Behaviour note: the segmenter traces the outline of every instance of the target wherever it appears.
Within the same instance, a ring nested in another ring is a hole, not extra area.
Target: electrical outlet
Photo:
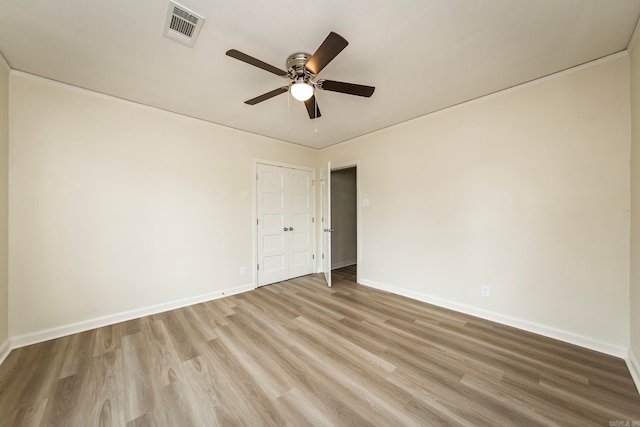
[[[483,285],[481,291],[482,296],[486,297],[490,296],[490,287],[487,285]]]
[[[240,275],[245,275],[246,273],[246,267],[240,267]]]

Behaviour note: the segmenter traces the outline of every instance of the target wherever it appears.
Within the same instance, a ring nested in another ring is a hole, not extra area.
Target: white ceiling
[[[227,126],[319,149],[425,114],[624,50],[628,45],[640,13],[640,0],[324,0],[312,2],[240,0],[236,1],[180,0],[181,4],[207,18],[193,49],[162,36],[168,1],[164,0],[94,0],[72,1],[31,0],[0,0],[0,51],[14,69]],[[300,51],[313,53],[331,30],[349,40],[349,46],[318,75],[322,78],[376,86],[376,91],[370,99],[319,90],[317,99],[323,117],[310,121],[303,105],[284,94],[252,107],[242,102],[286,84],[284,79],[224,55],[232,47],[283,69],[287,55]]]

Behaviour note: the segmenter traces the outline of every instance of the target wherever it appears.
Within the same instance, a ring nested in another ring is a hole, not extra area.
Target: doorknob
[[[335,231],[335,230],[333,228],[328,231],[333,232]]]
[[[288,228],[286,227],[284,227],[284,231],[288,231]]]
[[[289,227],[289,231],[293,231],[295,229],[293,227]]]

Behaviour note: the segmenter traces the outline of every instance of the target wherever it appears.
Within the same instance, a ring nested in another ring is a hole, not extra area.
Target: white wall
[[[629,167],[630,133],[629,58],[621,55],[420,118],[321,151],[317,165],[359,160],[360,197],[369,199],[370,207],[362,209],[362,263],[358,265],[364,283],[473,312],[611,352],[624,353],[629,342]],[[491,286],[491,297],[481,297],[481,285]]]
[[[250,284],[253,259],[252,232],[253,158],[314,167],[316,154],[312,150],[82,90],[14,71],[10,83],[9,234],[10,334],[13,338],[100,317]],[[248,276],[238,275],[241,266],[247,266]]]
[[[631,259],[630,265],[631,269],[630,284],[630,315],[631,355],[636,365],[637,384],[640,388],[640,367],[638,363],[640,355],[640,45],[637,40],[631,54],[631,106],[632,128],[631,169]]]
[[[335,230],[332,234],[332,238],[331,242],[332,246],[331,256],[332,268],[338,268],[350,265],[355,264],[357,259],[357,198],[356,171],[355,166],[350,168],[342,169],[331,172],[331,228]]]
[[[628,346],[630,333],[636,349],[638,344],[638,315],[629,306],[630,160],[629,57],[619,56],[427,116],[318,152],[119,100],[13,71],[10,78],[9,189],[9,335],[13,338],[121,312],[251,284],[252,276],[239,276],[239,267],[252,264],[252,160],[256,158],[311,167],[359,160],[360,196],[370,199],[370,207],[362,208],[362,278],[366,283],[470,311],[519,322],[594,348],[601,344],[604,351]],[[631,305],[638,306],[638,281],[631,285]],[[482,299],[479,286],[489,284],[493,295]]]
[[[8,136],[8,126],[9,106],[8,102],[9,94],[9,84],[10,68],[0,53],[0,360],[2,357],[4,348],[8,346],[9,331],[8,330]]]

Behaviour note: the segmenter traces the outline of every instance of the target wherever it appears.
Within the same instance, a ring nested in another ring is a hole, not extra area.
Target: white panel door
[[[291,170],[290,177],[290,210],[288,240],[289,238],[289,277],[292,278],[313,273],[313,226],[312,222],[313,214],[312,210],[313,206],[313,185],[311,173],[308,171],[296,170]]]
[[[258,268],[258,286],[265,285],[312,273],[313,269],[313,184],[311,172],[269,165],[257,164],[257,170]]]
[[[323,273],[328,286],[331,287],[332,283],[331,278],[331,235],[332,231],[331,224],[331,164],[329,161],[322,182],[322,204],[323,248]]]
[[[287,198],[286,191],[287,181],[285,169],[263,165],[257,165],[257,171],[258,175],[257,186],[258,251],[258,286],[276,282],[288,279],[288,272],[289,252],[287,235],[288,227],[286,223]]]

